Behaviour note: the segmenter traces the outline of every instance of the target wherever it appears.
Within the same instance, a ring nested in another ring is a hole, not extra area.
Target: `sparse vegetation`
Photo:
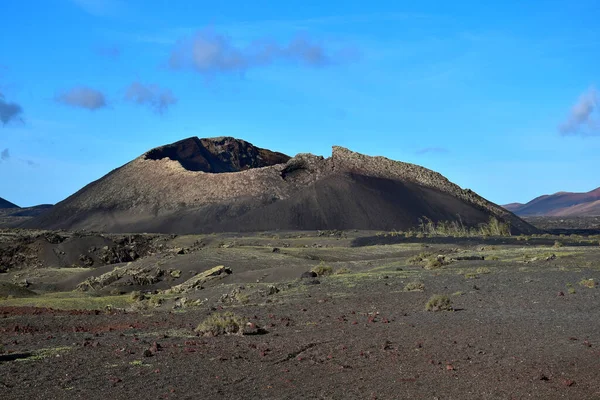
[[[314,267],[311,271],[317,274],[317,276],[321,277],[322,276],[330,275],[333,273],[333,269],[331,266],[324,264],[326,263],[321,262],[318,266]]]
[[[425,309],[428,311],[436,312],[439,311],[453,311],[452,303],[451,299],[445,295],[433,295],[426,304]]]
[[[593,279],[591,278],[589,279],[582,279],[579,283],[579,285],[588,288],[594,288],[597,286],[597,282]]]
[[[469,227],[465,226],[459,216],[459,221],[438,221],[437,223],[426,217],[419,219],[419,232],[431,236],[471,237],[474,236],[510,236],[510,224],[500,221],[494,217],[490,217],[489,221],[476,227]]]
[[[442,256],[438,255],[438,256],[428,258],[425,263],[424,268],[429,270],[442,268],[444,266],[449,264],[449,263],[444,256]]]
[[[487,274],[491,273],[491,270],[489,268],[485,267],[480,267],[476,269],[476,273],[479,274]]]
[[[417,291],[424,291],[425,287],[424,283],[416,281],[412,282],[410,282],[405,285],[404,290],[408,292]]]
[[[408,259],[408,262],[411,264],[418,264],[422,262],[432,256],[433,256],[433,254],[429,252],[421,252],[420,254],[413,256]]]
[[[233,334],[238,335],[243,335],[243,332],[246,321],[242,318],[231,312],[225,312],[221,313],[215,313],[211,315],[201,323],[197,327],[194,331],[204,336],[208,336],[229,335]]]
[[[558,248],[563,247],[563,243],[557,240],[558,241],[555,241],[552,247],[554,248]]]

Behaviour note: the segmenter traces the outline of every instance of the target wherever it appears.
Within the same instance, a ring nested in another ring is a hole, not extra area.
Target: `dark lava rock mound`
[[[291,158],[283,154],[256,147],[245,141],[235,139],[231,137],[224,137],[205,139],[193,137],[151,150],[145,154],[145,158],[151,160],[158,160],[166,158],[179,162],[182,167],[190,171],[200,171],[214,173],[237,172],[253,168],[258,168],[285,163]]]

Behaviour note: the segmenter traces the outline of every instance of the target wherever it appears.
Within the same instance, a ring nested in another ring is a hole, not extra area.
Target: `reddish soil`
[[[5,307],[0,310],[0,335],[5,352],[0,357],[0,397],[4,399],[44,398],[49,399],[143,399],[250,398],[381,399],[413,398],[434,399],[595,399],[600,398],[600,334],[598,289],[578,289],[574,295],[563,293],[565,280],[576,281],[582,272],[547,272],[541,271],[524,273],[504,271],[469,281],[458,275],[434,275],[425,280],[426,292],[402,292],[403,283],[393,277],[364,281],[349,289],[322,277],[320,285],[309,285],[300,296],[289,298],[273,296],[273,302],[228,308],[268,331],[262,335],[199,337],[192,329],[213,311],[207,308],[187,309],[183,312],[100,313]],[[423,306],[432,293],[450,293],[462,290],[463,296],[453,296],[455,312],[426,312]],[[45,357],[32,357],[41,349],[63,349],[46,351]],[[598,277],[598,272],[588,271],[586,275]]]

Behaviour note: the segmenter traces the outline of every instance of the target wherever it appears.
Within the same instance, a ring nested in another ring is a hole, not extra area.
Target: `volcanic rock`
[[[504,209],[484,199],[469,189],[464,190],[437,173],[422,167],[385,158],[362,155],[334,145],[331,157],[326,158],[309,154],[300,154],[292,158],[285,155],[256,147],[245,141],[228,137],[207,139],[190,138],[152,150],[85,187],[41,215],[25,223],[23,227],[51,229],[83,229],[110,232],[155,232],[184,234],[188,233],[284,230],[338,230],[342,229],[399,230],[415,227],[424,215],[434,221],[458,220],[469,227],[485,222],[492,216],[509,223],[514,233],[533,233],[536,229]]]
[[[20,208],[20,207],[2,198],[0,198],[0,209],[11,208]]]

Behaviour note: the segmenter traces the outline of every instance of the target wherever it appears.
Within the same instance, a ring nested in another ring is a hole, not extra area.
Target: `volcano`
[[[326,158],[309,154],[299,154],[293,157],[257,147],[243,140],[227,137],[201,139],[194,137],[153,149],[85,187],[37,217],[25,223],[23,227],[48,229],[89,230],[108,232],[152,232],[186,234],[192,233],[332,229],[399,230],[413,228],[423,216],[435,221],[459,220],[466,225],[472,226],[488,221],[491,216],[510,223],[513,233],[531,233],[537,230],[506,210],[486,200],[470,190],[461,189],[438,173],[416,165],[359,154],[338,146],[333,147],[331,157]]]

